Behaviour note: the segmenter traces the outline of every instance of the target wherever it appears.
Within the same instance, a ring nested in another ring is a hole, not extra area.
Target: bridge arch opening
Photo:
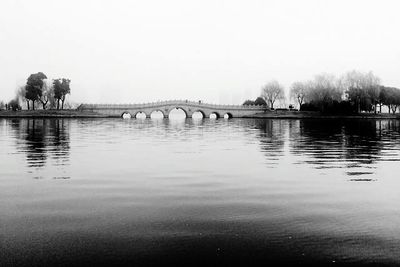
[[[171,109],[168,115],[168,118],[171,119],[184,119],[188,117],[187,114],[187,112],[183,109],[179,107],[177,107],[172,109]]]
[[[140,111],[136,113],[134,117],[137,119],[145,119],[147,116],[145,112]]]
[[[164,113],[160,110],[155,110],[151,112],[150,117],[150,118],[155,119],[163,119],[164,117]]]
[[[192,119],[196,119],[196,120],[205,118],[206,117],[203,111],[199,110],[195,111],[192,115]]]
[[[229,113],[224,114],[224,119],[229,119],[233,118],[233,115],[232,114],[228,112]]]
[[[126,112],[122,113],[121,117],[124,119],[131,119],[132,117],[132,116],[129,112]]]
[[[219,119],[220,118],[220,114],[216,112],[212,112],[209,116],[210,119]]]

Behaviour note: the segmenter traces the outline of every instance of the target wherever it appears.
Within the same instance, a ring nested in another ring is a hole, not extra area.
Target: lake
[[[220,120],[168,119],[0,119],[0,266],[89,266],[167,265],[260,265],[288,263],[294,265],[400,265],[400,120],[270,120],[240,119]]]

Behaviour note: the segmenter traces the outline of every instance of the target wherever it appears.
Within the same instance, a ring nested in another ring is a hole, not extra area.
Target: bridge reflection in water
[[[78,110],[82,111],[93,112],[106,116],[115,117],[121,117],[125,114],[129,117],[143,117],[150,118],[153,113],[157,112],[164,118],[168,118],[171,111],[178,109],[183,111],[186,118],[192,118],[193,115],[197,113],[201,113],[203,118],[215,117],[217,119],[222,117],[233,118],[247,117],[264,112],[268,109],[264,106],[256,105],[221,105],[204,103],[185,100],[172,100],[170,101],[164,101],[141,104],[83,104],[78,107]]]

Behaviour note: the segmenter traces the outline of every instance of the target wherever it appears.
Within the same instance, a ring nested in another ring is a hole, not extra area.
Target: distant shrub
[[[261,97],[257,97],[257,98],[254,102],[255,105],[261,105],[266,106],[267,104],[265,100]]]
[[[20,110],[22,109],[20,105],[17,100],[11,100],[8,104],[8,109],[15,111]]]
[[[247,100],[241,105],[254,105],[255,102],[251,100]]]
[[[257,105],[266,106],[267,104],[265,100],[261,97],[257,97],[257,99],[255,101],[251,100],[247,100],[241,105]]]
[[[301,105],[300,110],[301,111],[320,111],[318,107],[313,104],[315,103],[305,103]]]
[[[333,100],[335,101],[327,102],[313,102],[302,104],[300,108],[301,111],[316,111],[324,113],[335,114],[351,114],[356,113],[356,108],[352,102],[348,101],[339,101]]]

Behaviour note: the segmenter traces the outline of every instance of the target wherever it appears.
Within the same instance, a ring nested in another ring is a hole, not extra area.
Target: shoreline
[[[365,113],[349,115],[326,114],[322,114],[318,112],[284,111],[270,111],[272,112],[260,113],[243,117],[241,118],[264,119],[400,119],[400,114],[390,114],[386,113],[382,114],[373,114]],[[119,116],[104,115],[93,112],[85,112],[77,110],[28,110],[30,111],[24,110],[20,111],[0,111],[0,118],[119,118]]]
[[[109,117],[103,115],[92,112],[84,112],[76,110],[22,110],[20,111],[0,111],[0,118],[104,118]]]
[[[392,114],[384,113],[382,114],[364,113],[348,115],[334,114],[323,114],[319,112],[297,111],[291,112],[293,111],[271,111],[271,112],[255,114],[251,116],[246,116],[246,118],[270,119],[379,119],[400,119],[400,114]]]

